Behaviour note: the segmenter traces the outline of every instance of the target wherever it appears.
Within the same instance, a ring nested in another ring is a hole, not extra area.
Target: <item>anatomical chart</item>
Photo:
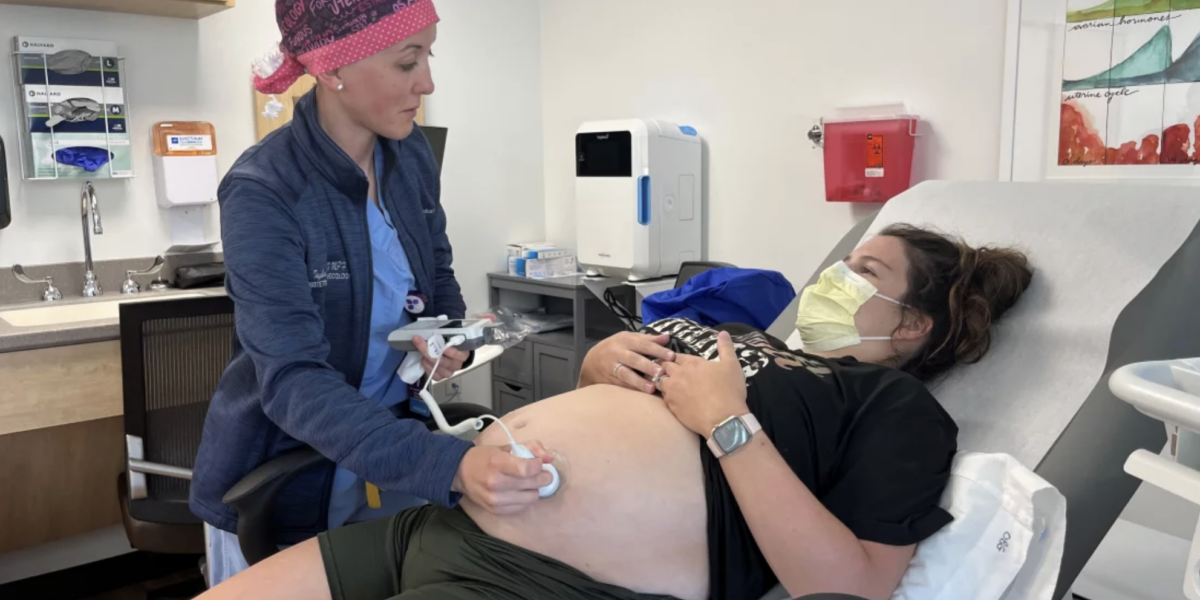
[[[1063,166],[1200,164],[1200,146],[1196,131],[1200,128],[1200,0],[1068,0],[1064,46],[1057,164]]]

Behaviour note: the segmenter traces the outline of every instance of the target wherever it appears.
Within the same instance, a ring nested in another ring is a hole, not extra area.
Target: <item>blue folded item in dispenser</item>
[[[59,163],[82,168],[89,172],[94,172],[111,160],[112,154],[107,150],[101,148],[81,146],[58,149],[55,153],[55,158]]]

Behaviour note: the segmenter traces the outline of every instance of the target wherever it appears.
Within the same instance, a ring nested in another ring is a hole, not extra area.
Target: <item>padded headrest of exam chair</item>
[[[961,367],[931,389],[959,425],[959,450],[1009,453],[1057,488],[1067,499],[1067,529],[1063,561],[1055,598],[1063,597],[1137,488],[1139,481],[1123,472],[1124,460],[1137,448],[1159,452],[1167,441],[1162,423],[1141,414],[1112,395],[1106,383],[1112,370],[1133,362],[1200,355],[1200,321],[1194,308],[1200,295],[1200,200],[1194,187],[1055,183],[970,183],[926,182],[899,196],[850,231],[815,272],[845,257],[864,240],[889,224],[905,222],[964,237],[970,245],[1016,246],[1028,254],[1036,274],[1029,290],[1001,323],[989,354],[979,364]],[[768,330],[775,338],[787,339],[795,330],[795,305]]]

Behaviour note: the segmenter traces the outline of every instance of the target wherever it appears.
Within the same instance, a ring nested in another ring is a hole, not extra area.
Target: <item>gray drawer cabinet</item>
[[[533,344],[533,370],[535,374],[534,389],[534,400],[541,400],[574,390],[577,384],[576,371],[576,364],[577,358],[574,351],[544,344],[537,343]]]
[[[494,408],[504,414],[530,403],[570,391],[576,388],[576,355],[572,350],[553,345],[527,341],[507,350],[493,365],[493,380]]]
[[[493,408],[497,415],[501,416],[533,402],[533,391],[531,385],[514,383],[496,377],[493,381]]]
[[[519,312],[543,311],[549,314],[572,314],[572,324],[570,328],[530,335],[520,344],[508,349],[492,363],[494,409],[501,415],[525,405],[575,389],[582,360],[588,349],[603,339],[625,327],[585,285],[581,276],[566,277],[549,280],[531,280],[500,273],[488,274],[490,306],[506,306]]]
[[[493,376],[519,384],[532,385],[534,371],[532,342],[526,341],[504,351],[493,365]]]

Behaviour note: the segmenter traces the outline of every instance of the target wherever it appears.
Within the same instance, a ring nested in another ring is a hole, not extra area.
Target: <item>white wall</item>
[[[190,65],[198,81],[195,119],[212,122],[219,135],[218,166],[223,176],[244,151],[256,142],[254,100],[251,70],[252,61],[266,53],[280,38],[275,16],[273,0],[239,0],[235,8],[198,21],[198,40],[195,57]]]
[[[433,71],[437,91],[427,99],[426,122],[449,129],[442,176],[442,199],[449,221],[449,236],[454,247],[456,273],[470,311],[487,309],[486,273],[507,269],[504,246],[512,241],[541,239],[544,233],[540,20],[539,0],[437,0],[437,8],[442,19],[434,48]]]
[[[573,133],[581,122],[605,118],[657,117],[695,126],[708,144],[709,258],[781,271],[799,286],[864,209],[824,202],[822,159],[804,137],[814,120],[840,106],[903,102],[929,122],[926,137],[919,139],[918,178],[996,179],[1005,25],[1005,2],[946,0],[827,2],[772,0],[732,3],[725,0],[605,0],[550,0],[542,3],[543,96],[546,173],[547,236],[568,246],[574,242],[573,177]]]
[[[450,128],[443,175],[443,199],[449,218],[449,233],[456,250],[456,268],[471,310],[487,308],[486,272],[503,268],[503,246],[511,240],[541,238],[544,222],[541,132],[539,6],[537,0],[515,0],[500,4],[483,0],[441,0],[437,5],[442,18],[433,67],[437,92],[426,101],[428,122]],[[222,175],[254,140],[254,112],[249,67],[278,37],[272,0],[240,0],[236,8],[199,21],[0,5],[0,44],[9,49],[14,34],[116,40],[126,56],[138,178],[130,181],[98,181],[97,186],[106,232],[93,240],[97,260],[152,255],[165,251],[169,244],[162,213],[155,202],[148,133],[152,123],[173,118],[213,122],[219,137],[219,165]],[[13,105],[11,61],[6,58],[0,65],[0,132],[10,147],[14,224],[0,232],[0,265],[82,261],[83,253],[78,209],[78,182],[21,182],[16,147],[17,125]]]

